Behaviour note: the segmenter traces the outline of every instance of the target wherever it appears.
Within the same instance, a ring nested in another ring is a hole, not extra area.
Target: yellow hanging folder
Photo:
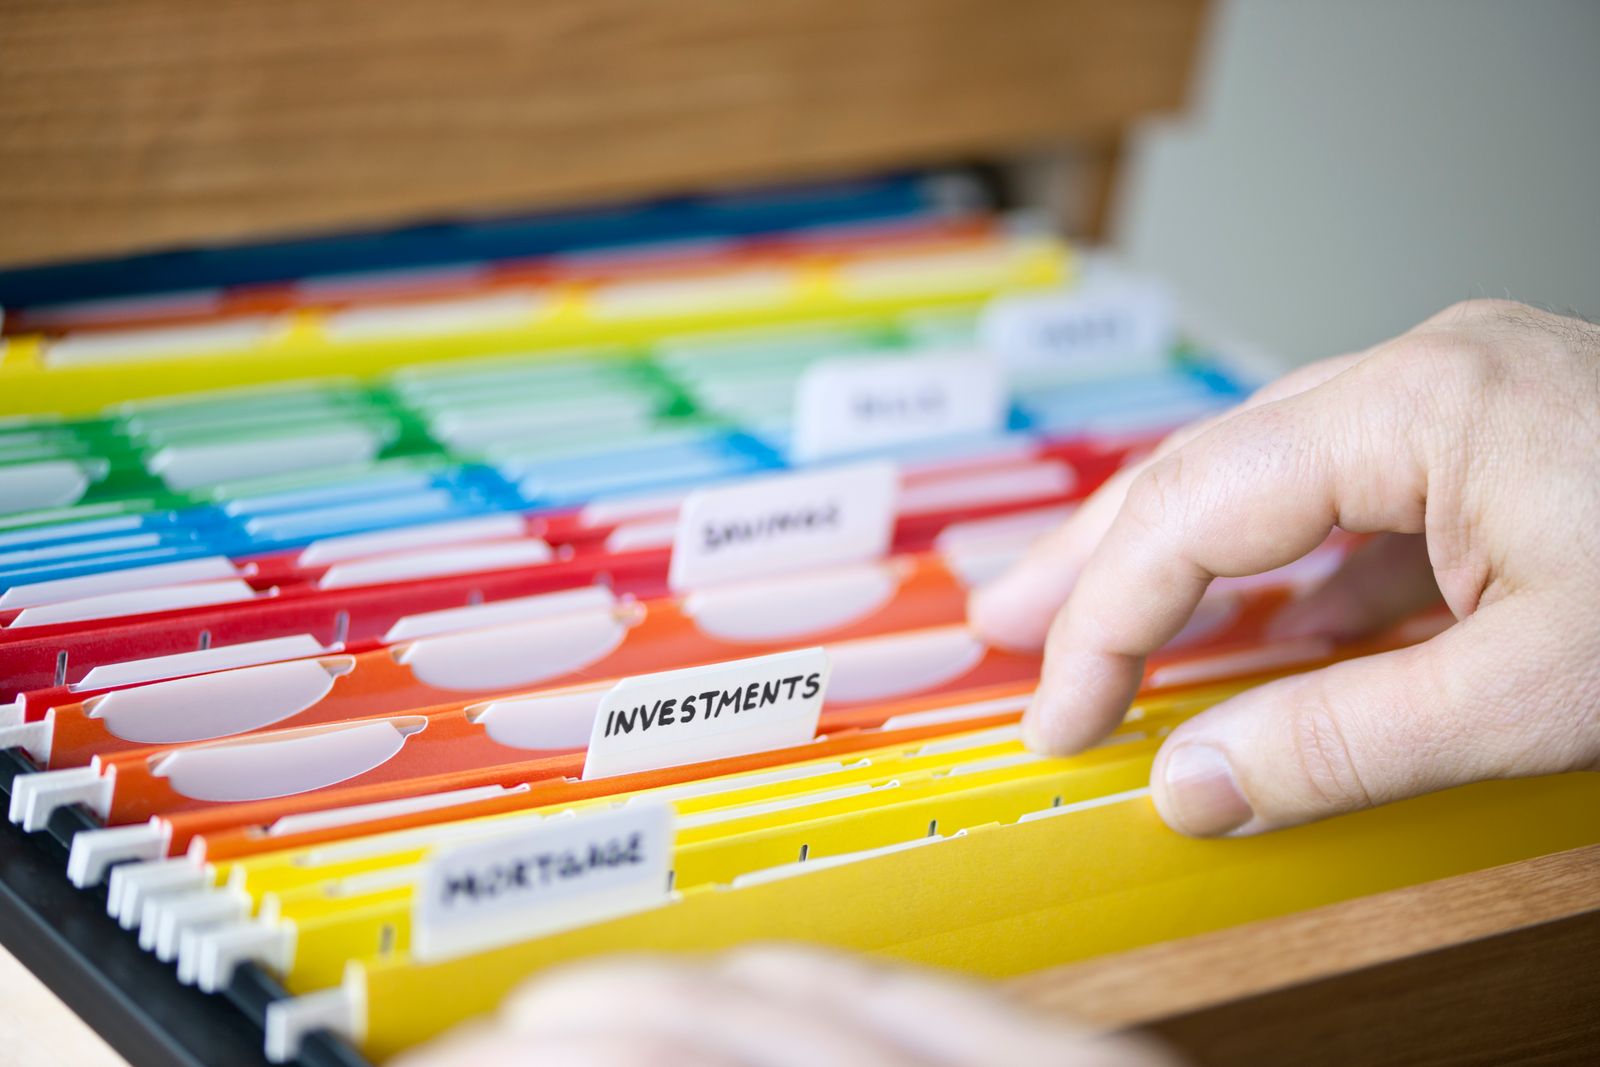
[[[727,270],[678,281],[627,284],[612,291],[576,283],[554,283],[515,316],[463,317],[448,329],[408,327],[404,318],[390,330],[345,331],[335,315],[319,311],[289,311],[276,326],[225,348],[197,346],[189,339],[169,350],[135,338],[125,353],[101,340],[85,354],[36,334],[0,341],[0,416],[39,413],[86,415],[120,402],[267,382],[323,377],[335,366],[341,376],[367,379],[401,366],[483,355],[539,352],[593,344],[632,345],[673,334],[830,319],[871,321],[919,308],[976,308],[997,294],[1062,284],[1071,277],[1072,259],[1064,244],[1042,236],[992,238],[954,251],[860,253],[849,258],[803,257],[785,266]]]
[[[821,761],[796,765],[782,778],[769,771],[735,775],[690,787],[664,787],[631,795],[625,803],[669,802],[679,815],[674,871],[679,887],[733,879],[801,857],[818,860],[1015,816],[1040,805],[1070,803],[1143,786],[1158,742],[1178,721],[1240,690],[1235,683],[1140,701],[1137,720],[1123,726],[1104,744],[1077,757],[1049,760],[1023,751],[1015,726],[959,734],[921,745],[869,751],[848,762]],[[224,987],[236,964],[251,959],[278,973],[294,992],[335,984],[347,959],[408,947],[412,898],[422,862],[433,848],[508,833],[531,820],[617,806],[617,798],[603,799],[256,856],[231,865],[224,886],[209,894],[200,889],[217,878],[214,871],[147,905],[140,930],[147,947],[178,960],[180,976],[209,990]],[[159,861],[146,869],[159,876],[172,861]],[[197,927],[187,939],[185,925]]]
[[[993,754],[954,762],[942,771],[864,781],[855,787],[823,788],[778,801],[740,805],[723,812],[706,812],[717,821],[679,820],[672,869],[678,888],[734,883],[739,878],[802,860],[815,863],[850,854],[956,833],[988,822],[1011,821],[1030,811],[1083,802],[1144,788],[1158,740],[1131,738],[1131,743],[1106,747],[1069,759],[1043,759],[1027,755],[1016,742]],[[266,947],[267,953],[249,956],[279,973],[289,991],[299,993],[337,984],[348,961],[408,949],[411,944],[411,911],[421,868],[412,864],[265,895],[258,920],[244,927],[213,927],[200,931],[180,957],[180,975],[196,978],[207,991],[224,987],[242,948]]]
[[[751,941],[788,940],[828,945],[997,977],[1193,934],[1600,841],[1600,775],[1571,774],[1536,779],[1483,783],[1259,837],[1202,841],[1183,837],[1163,826],[1146,796],[1060,809],[1016,824],[980,826],[963,835],[836,865],[796,865],[794,873],[732,888],[710,886],[688,890],[670,902],[615,919],[442,962],[422,963],[401,952],[351,963],[341,986],[274,1004],[267,1018],[268,1054],[287,1057],[310,1028],[331,1027],[355,1039],[377,1063],[496,1006],[517,983],[555,964],[612,952],[711,952]]]

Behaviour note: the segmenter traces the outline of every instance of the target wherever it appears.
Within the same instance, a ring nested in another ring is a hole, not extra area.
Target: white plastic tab
[[[116,555],[148,549],[157,551],[163,542],[160,533],[148,532],[99,537],[91,539],[71,541],[0,552],[0,567],[33,567],[52,561]],[[0,474],[6,469],[0,465]]]
[[[155,936],[152,950],[160,961],[169,963],[176,960],[184,931],[216,926],[245,919],[249,915],[251,902],[247,894],[226,888],[210,887],[161,899],[157,910]]]
[[[308,633],[221,646],[189,652],[127,661],[94,667],[70,687],[73,693],[137,685],[200,674],[317,655],[330,651]]]
[[[311,535],[333,528],[385,525],[410,521],[448,511],[455,502],[450,490],[441,488],[407,492],[400,495],[353,499],[321,507],[252,514],[235,499],[224,507],[233,514],[249,516],[244,519],[245,530],[254,537],[290,539]]]
[[[1014,546],[1000,543],[984,545],[969,545],[956,549],[949,549],[942,553],[945,564],[963,585],[969,589],[976,588],[1002,575],[1020,559],[1023,551]]]
[[[592,296],[592,312],[600,318],[619,319],[666,315],[680,316],[712,309],[723,311],[771,306],[783,302],[791,293],[796,279],[788,269],[747,269],[702,276],[615,282],[601,287]]]
[[[445,299],[420,300],[411,302],[361,305],[328,314],[323,323],[324,331],[330,339],[340,342],[358,341],[375,338],[431,336],[477,330],[491,330],[528,325],[541,310],[544,300],[529,291],[512,291]]]
[[[13,781],[9,819],[29,833],[44,830],[51,815],[58,808],[78,803],[86,804],[104,819],[111,802],[112,782],[91,766],[18,775]]]
[[[810,648],[622,679],[605,694],[594,720],[583,775],[584,780],[688,764],[802,744],[812,740],[829,683],[829,653],[822,648]]]
[[[515,748],[542,751],[581,750],[588,743],[605,690],[599,687],[524,698],[495,701],[469,711],[470,718],[484,728],[491,739],[500,744]]]
[[[510,513],[446,522],[437,522],[375,532],[341,536],[316,540],[301,551],[297,563],[303,567],[315,567],[355,559],[448,544],[453,545],[523,537],[526,525],[520,513]]]
[[[399,619],[384,636],[385,643],[396,643],[441,634],[486,628],[578,612],[614,611],[618,603],[616,595],[605,586],[589,586],[581,588],[410,615]]]
[[[688,495],[688,491],[676,490],[668,492],[630,495],[593,501],[583,506],[579,513],[579,526],[588,529],[609,526],[627,521],[668,517],[676,513]]]
[[[379,431],[356,423],[279,437],[217,441],[200,444],[173,444],[160,448],[147,462],[147,468],[170,488],[180,491],[203,488],[229,482],[335,467],[362,465],[373,460],[383,444]]]
[[[1026,548],[1043,535],[1058,527],[1069,518],[1075,509],[1075,504],[1034,509],[982,519],[953,523],[943,528],[935,538],[934,547],[942,552],[1002,545],[1018,549]]]
[[[884,554],[892,538],[898,483],[895,467],[882,461],[756,479],[697,490],[688,497],[681,508],[669,575],[670,587],[679,592],[805,570],[872,560]]]
[[[294,959],[294,932],[286,926],[256,921],[248,921],[198,932],[190,952],[186,955],[180,945],[180,970],[192,972],[201,991],[207,993],[221,992],[227,987],[239,965],[248,962],[257,963],[280,975],[288,971]]]
[[[645,395],[615,394],[581,400],[565,399],[541,404],[528,394],[511,394],[434,412],[428,425],[431,433],[457,451],[479,452],[501,446],[510,454],[519,442],[556,440],[603,425],[618,435],[642,433],[655,418],[656,398]]]
[[[30,722],[0,726],[0,748],[22,748],[37,766],[48,770],[51,758],[54,722],[54,708],[43,718]]]
[[[257,595],[248,583],[238,578],[149,589],[138,589],[39,605],[22,609],[11,623],[10,629],[166,611],[215,604],[249,601]]]
[[[402,648],[396,657],[420,682],[439,689],[473,692],[529,687],[590,666],[618,649],[629,630],[623,614],[608,607],[482,630],[425,638]]]
[[[69,505],[81,498],[89,483],[88,473],[82,465],[70,460],[49,460],[0,466],[0,513],[13,513]]]
[[[358,776],[382,765],[399,753],[409,735],[424,729],[428,720],[422,716],[399,716],[392,718],[315,727],[242,740],[183,749],[155,759],[150,772],[166,779],[175,791],[192,799],[215,802],[245,801],[289,796],[324,788]]]
[[[1000,428],[1005,412],[1004,391],[997,365],[981,356],[948,354],[877,359],[820,360],[803,371],[795,392],[793,459],[802,463],[880,450],[912,442],[992,432]]]
[[[675,516],[650,520],[642,520],[617,526],[606,538],[605,547],[609,553],[619,553],[671,547],[679,525]]]
[[[728,642],[761,642],[819,635],[859,621],[888,604],[899,587],[897,568],[886,563],[849,566],[721,587],[692,593],[684,599],[683,610],[705,634]]]
[[[327,589],[395,582],[429,577],[548,564],[554,553],[547,543],[534,537],[521,540],[455,547],[435,548],[337,563],[329,567],[318,582],[320,588]]]
[[[935,539],[934,546],[950,569],[970,588],[978,586],[998,576],[1021,556],[1033,543],[1065,521],[1074,509],[1071,505],[1036,509],[948,526]]]
[[[78,832],[72,839],[67,870],[68,879],[79,889],[98,885],[112,865],[132,860],[150,861],[165,856],[171,833],[156,820],[145,824],[115,827]]]
[[[853,703],[908,695],[931,689],[956,679],[979,664],[988,648],[963,627],[951,626],[842,643],[828,647],[835,668],[829,691],[829,702]]]
[[[673,816],[669,806],[643,804],[581,813],[573,818],[549,819],[499,834],[441,848],[425,859],[413,900],[411,952],[418,961],[440,960],[641,910],[666,901],[673,846]]]
[[[211,877],[204,867],[185,856],[119,865],[111,869],[108,890],[108,912],[124,930],[137,929],[145,901],[156,897],[201,889],[211,883]]]
[[[237,577],[237,568],[229,558],[216,556],[197,559],[103,572],[94,574],[11,586],[0,593],[0,609],[9,610],[128,591],[148,589],[171,585]]]
[[[223,353],[249,348],[267,341],[280,326],[281,320],[274,316],[248,316],[195,324],[108,330],[79,331],[45,345],[44,360],[48,366],[78,366],[112,362]]]
[[[314,706],[331,691],[336,678],[349,672],[355,664],[351,655],[317,659],[288,660],[168,680],[91,697],[84,705],[87,716],[101,720],[111,735],[140,744],[175,744],[227,737],[272,725]]]
[[[300,996],[273,1001],[268,1005],[264,1022],[266,1059],[273,1063],[289,1063],[298,1057],[304,1039],[314,1031],[325,1030],[354,1041],[360,1040],[365,1011],[360,999],[350,986],[341,986]]]
[[[838,268],[836,285],[852,299],[868,299],[915,294],[923,298],[936,293],[951,294],[987,290],[999,283],[1014,270],[1019,256],[1028,252],[1033,245],[1019,240],[947,251],[919,250],[915,253],[875,254],[863,257]]]

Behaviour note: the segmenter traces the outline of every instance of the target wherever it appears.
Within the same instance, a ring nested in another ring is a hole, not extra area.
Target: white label
[[[1081,289],[1064,292],[1014,296],[995,301],[985,310],[978,329],[985,349],[1014,370],[1059,369],[1105,361],[1116,361],[1112,369],[1125,369],[1125,362],[1142,357],[1165,358],[1177,338],[1173,304],[1167,291],[1155,284],[1118,281],[1092,284]]]
[[[514,831],[435,850],[425,861],[413,904],[411,953],[420,962],[445,959],[596,922],[653,906],[667,899],[673,844],[672,810],[664,804],[642,804],[521,825]]]
[[[918,441],[991,432],[1001,427],[1005,412],[1003,383],[995,365],[981,356],[949,356],[820,361],[805,369],[796,388],[793,458],[800,463],[872,451]]]
[[[813,739],[828,683],[830,664],[826,650],[818,647],[622,679],[603,698],[591,733],[583,775],[584,780],[696,763],[801,744]]]
[[[681,506],[669,573],[670,587],[680,592],[812,568],[860,562],[881,557],[888,549],[895,519],[898,476],[892,463],[872,462],[817,471],[782,475],[696,490]]]

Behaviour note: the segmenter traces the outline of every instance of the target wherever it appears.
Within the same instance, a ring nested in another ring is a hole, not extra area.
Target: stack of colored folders
[[[0,363],[0,730],[13,823],[64,839],[72,885],[104,888],[109,913],[188,983],[219,992],[250,968],[282,985],[263,1034],[270,1056],[291,1060],[308,1032],[331,1029],[379,1061],[495,1004],[514,983],[552,963],[614,950],[703,951],[754,939],[799,938],[999,976],[1598,840],[1596,784],[1577,776],[1479,786],[1255,840],[1191,842],[1162,827],[1147,798],[1150,760],[1174,724],[1260,679],[1422,640],[1450,620],[1431,614],[1361,641],[1270,637],[1277,608],[1335,567],[1352,541],[1341,534],[1283,572],[1217,583],[1188,630],[1154,658],[1127,724],[1082,756],[1045,759],[1022,749],[1016,724],[1039,672],[1037,655],[986,646],[963,626],[966,596],[1167,429],[1237,401],[1243,384],[1230,358],[1183,335],[1163,295],[990,211],[960,175],[915,175],[350,238],[45,269],[0,278],[6,313]]]

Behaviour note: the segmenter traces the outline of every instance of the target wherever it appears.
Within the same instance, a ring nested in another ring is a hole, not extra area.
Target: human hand
[[[1175,1060],[1144,1040],[1091,1033],[1017,1007],[989,989],[930,972],[891,967],[809,949],[760,946],[701,961],[637,958],[582,965],[537,979],[511,995],[494,1020],[469,1026],[395,1060],[395,1067],[673,1067],[983,1067],[1027,1063],[1075,1067],[1175,1067]]]
[[[1474,301],[1456,306],[1373,350],[1310,365],[1268,386],[1240,408],[1173,436],[1145,465],[1115,478],[1005,576],[973,595],[970,622],[990,642],[1046,651],[1043,677],[1023,727],[1032,747],[1067,754],[1097,742],[1117,724],[1138,686],[1144,658],[1179,631],[1213,578],[1260,573],[1304,556],[1334,528],[1384,534],[1353,555],[1328,584],[1275,619],[1277,632],[1355,635],[1417,610],[1442,595],[1458,622],[1426,643],[1271,682],[1220,704],[1174,729],[1154,763],[1152,782],[1157,808],[1172,827],[1193,835],[1259,832],[1482,779],[1600,768],[1600,352],[1600,328],[1507,301]]]

